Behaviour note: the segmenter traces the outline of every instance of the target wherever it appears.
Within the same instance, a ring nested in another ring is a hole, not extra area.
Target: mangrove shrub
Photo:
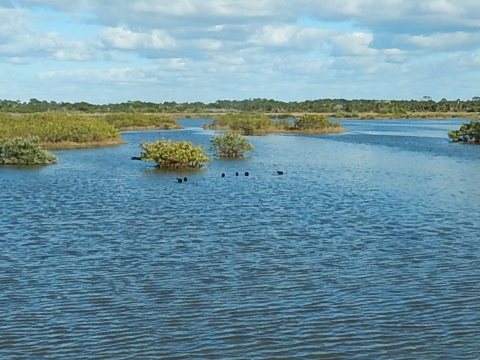
[[[158,168],[169,168],[173,169],[180,168],[199,168],[205,163],[211,161],[201,146],[196,147],[191,142],[185,141],[180,141],[176,142],[169,140],[160,140],[150,143],[144,143],[140,144],[141,151],[140,158],[145,161],[150,161],[155,162]]]
[[[12,139],[18,137],[36,136],[41,140],[39,141],[49,147],[67,143],[73,143],[77,144],[88,143],[117,143],[121,142],[120,134],[114,127],[103,120],[93,116],[87,116],[59,113],[36,113],[20,116],[4,116],[0,117],[0,139]]]
[[[49,152],[41,148],[40,140],[38,137],[30,136],[23,138],[16,138],[0,141],[0,165],[45,165],[54,163],[57,161],[57,157]]]
[[[215,119],[213,124],[209,127],[213,128],[224,129],[228,129],[239,132],[245,135],[254,135],[264,133],[270,128],[274,127],[274,123],[269,117],[262,115],[258,114],[244,113],[240,113],[236,114],[227,114],[219,117]]]
[[[453,130],[448,133],[448,136],[455,142],[464,141],[462,142],[476,143],[480,143],[480,120],[474,120],[469,123],[465,123],[461,125],[461,127],[457,130]]]
[[[306,130],[323,129],[336,127],[340,127],[340,124],[330,122],[327,117],[317,114],[306,114],[301,117],[295,118],[293,126],[295,130]]]
[[[159,114],[147,114],[135,112],[136,113],[114,113],[108,114],[104,116],[105,121],[112,125],[116,128],[122,130],[128,129],[143,128],[170,129],[180,128],[177,122],[173,117],[165,115]]]
[[[220,135],[214,136],[211,140],[211,149],[218,157],[229,158],[236,158],[243,157],[246,152],[254,150],[254,148],[248,141],[245,137],[240,134],[236,132],[231,131],[227,131]]]

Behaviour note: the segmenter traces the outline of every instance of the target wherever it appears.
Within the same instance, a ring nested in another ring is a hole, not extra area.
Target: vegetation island
[[[0,165],[50,164],[56,161],[56,157],[43,149],[66,149],[116,145],[124,143],[119,132],[129,130],[142,130],[155,129],[168,130],[181,128],[176,119],[184,117],[213,118],[213,123],[207,128],[227,131],[222,135],[213,138],[211,149],[217,157],[237,158],[254,149],[242,135],[263,135],[273,133],[308,134],[332,134],[344,132],[340,124],[331,119],[340,118],[376,119],[381,118],[447,118],[458,117],[474,119],[480,111],[480,98],[476,97],[471,100],[443,100],[436,102],[425,96],[422,100],[399,101],[324,99],[299,102],[283,102],[270,99],[222,100],[207,104],[200,102],[178,104],[174,102],[157,103],[134,101],[124,103],[96,105],[83,102],[75,103],[47,101],[31,99],[27,102],[0,100]],[[141,158],[147,161],[154,161],[158,167],[199,167],[210,160],[203,149],[199,149],[190,144],[160,141],[153,144],[143,144]],[[448,136],[456,142],[480,143],[479,122],[472,119],[471,124],[465,124],[458,130],[451,131]],[[179,158],[167,160],[158,154],[162,152],[178,153]]]
[[[340,124],[329,121],[324,115],[316,114],[307,114],[297,117],[274,119],[263,114],[247,113],[237,113],[235,114],[227,114],[214,117],[213,124],[205,127],[212,129],[229,130],[238,132],[244,135],[263,135],[271,133],[287,133],[310,134],[320,134],[341,133],[345,131]]]
[[[463,142],[467,143],[480,144],[480,119],[477,118],[469,123],[465,123],[461,125],[461,127],[457,130],[453,130],[448,133],[448,135],[452,140],[454,142]]]

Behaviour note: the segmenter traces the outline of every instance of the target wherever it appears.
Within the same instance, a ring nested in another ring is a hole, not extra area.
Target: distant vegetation
[[[464,142],[480,144],[480,120],[476,120],[469,122],[471,123],[466,123],[462,124],[459,130],[453,130],[448,133],[448,136],[455,142]]]
[[[209,162],[210,158],[206,154],[204,150],[201,146],[196,147],[191,142],[185,141],[157,140],[159,141],[148,143],[142,143],[140,146],[141,150],[140,158],[145,161],[155,162],[158,168],[174,169],[185,168],[198,168],[202,167],[204,163]]]
[[[0,111],[13,113],[56,112],[112,113],[117,112],[131,113],[135,112],[146,113],[193,113],[232,112],[236,111],[280,114],[291,113],[321,113],[343,117],[362,118],[366,113],[370,117],[391,117],[395,118],[418,117],[452,116],[461,117],[480,112],[480,97],[474,97],[470,100],[463,100],[457,99],[453,100],[443,99],[437,102],[426,96],[419,100],[375,100],[359,99],[355,100],[337,99],[323,99],[287,102],[270,99],[220,100],[210,103],[196,102],[186,103],[166,102],[160,103],[133,101],[115,104],[104,104],[100,105],[83,102],[74,103],[49,101],[34,99],[25,102],[10,100],[0,100]]]
[[[225,158],[239,158],[244,156],[246,152],[254,150],[254,147],[249,143],[247,139],[240,134],[236,132],[231,131],[227,131],[219,135],[214,136],[211,140],[211,149],[218,157]]]
[[[57,157],[49,152],[41,148],[40,140],[38,137],[28,136],[24,138],[15,138],[7,140],[0,140],[0,165],[45,165],[54,163],[57,161]]]
[[[162,129],[167,130],[180,128],[176,120],[171,116],[159,114],[148,114],[135,112],[133,113],[112,113],[104,116],[105,121],[112,125],[116,128],[120,130],[149,129]]]
[[[325,116],[316,114],[306,114],[300,117],[296,117],[294,121],[293,126],[288,129],[290,130],[303,133],[338,133],[344,131],[339,123],[334,123],[328,120]]]
[[[43,145],[48,148],[61,148],[78,147],[97,146],[117,144],[122,142],[119,132],[114,127],[103,120],[96,117],[57,113],[35,113],[22,116],[15,116],[3,114],[0,117],[0,139],[7,140],[20,137],[36,136]]]
[[[230,130],[246,135],[260,135],[283,128],[284,123],[280,124],[276,124],[272,119],[265,115],[250,113],[236,113],[230,114],[216,116],[213,123],[208,127],[213,129]]]
[[[330,122],[325,116],[317,114],[309,114],[293,118],[293,123],[291,123],[285,118],[274,120],[265,115],[250,113],[236,113],[216,116],[213,124],[207,127],[214,129],[225,129],[235,131],[245,135],[263,135],[269,133],[322,133],[336,133],[343,132],[343,128],[339,124]]]

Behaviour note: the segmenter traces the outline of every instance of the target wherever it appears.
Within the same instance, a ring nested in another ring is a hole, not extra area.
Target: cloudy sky
[[[220,99],[271,98],[288,101],[323,98],[414,99],[430,96],[434,99],[469,99],[480,94],[480,0],[170,0],[0,0],[0,99],[23,100],[33,98],[58,101],[86,101],[94,103],[120,102],[129,100],[190,102],[197,101],[211,102]]]

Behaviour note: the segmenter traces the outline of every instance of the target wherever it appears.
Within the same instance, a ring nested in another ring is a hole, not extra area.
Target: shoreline
[[[99,141],[79,143],[74,142],[46,143],[42,143],[42,147],[47,150],[71,150],[76,149],[95,148],[108,147],[121,145],[126,143],[122,137],[118,139],[110,139]]]

